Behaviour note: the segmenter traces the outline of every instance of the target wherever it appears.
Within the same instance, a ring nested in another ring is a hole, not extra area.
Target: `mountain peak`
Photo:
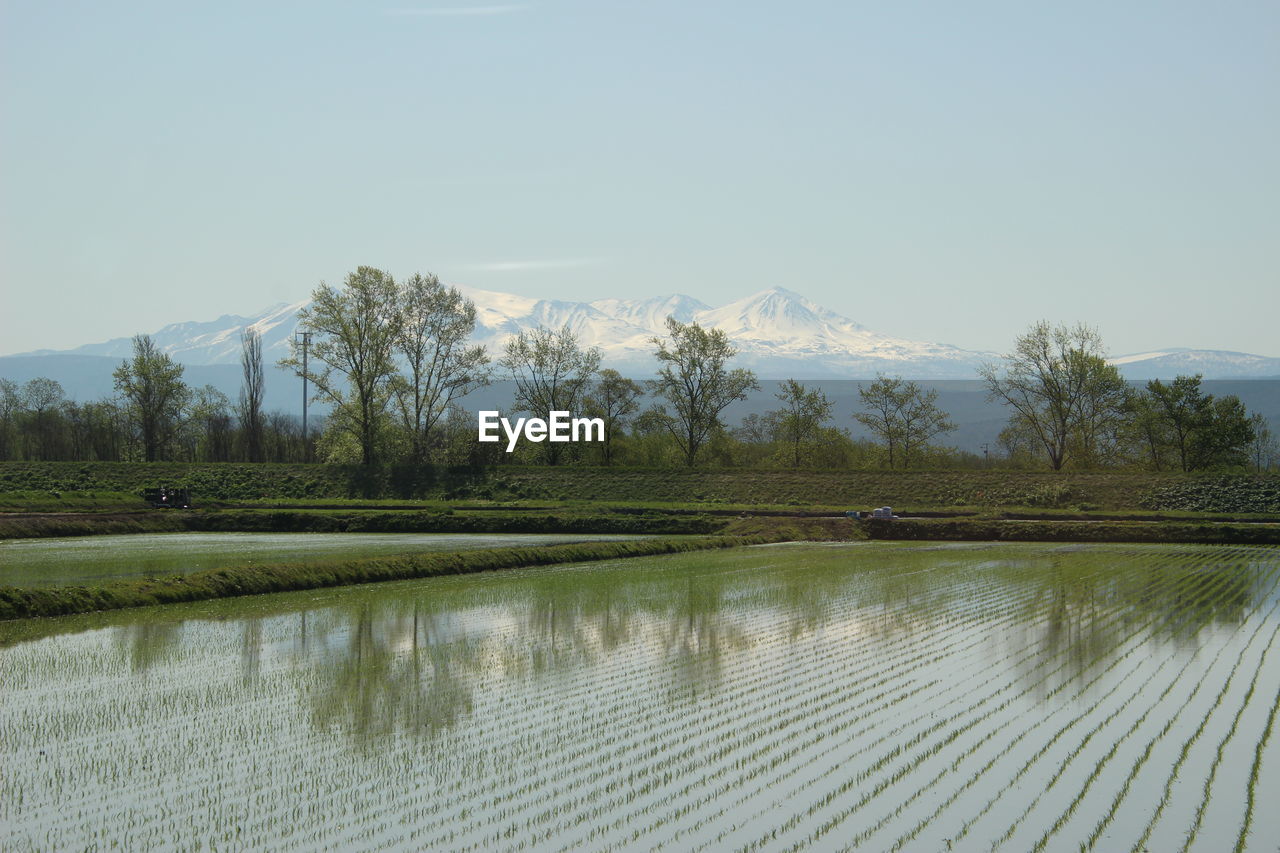
[[[497,358],[511,335],[540,326],[559,328],[568,324],[584,347],[600,347],[606,365],[637,376],[651,375],[655,369],[653,338],[665,337],[667,317],[725,331],[738,353],[734,363],[756,370],[764,378],[870,377],[878,372],[921,378],[972,378],[981,363],[998,359],[997,354],[967,351],[950,345],[904,340],[872,331],[785,287],[770,287],[715,308],[682,293],[632,299],[609,297],[587,302],[536,298],[455,285],[477,307],[477,326],[472,339]],[[237,364],[241,351],[240,332],[247,327],[261,332],[265,358],[273,361],[286,353],[297,326],[298,313],[310,303],[277,304],[249,317],[228,314],[214,321],[173,323],[152,334],[157,345],[186,365]],[[1280,360],[1240,353],[1172,349],[1113,358],[1129,377],[1171,376],[1177,373],[1204,373],[1211,378],[1227,376],[1273,376],[1280,373]],[[70,354],[128,357],[132,349],[130,337],[79,347]]]

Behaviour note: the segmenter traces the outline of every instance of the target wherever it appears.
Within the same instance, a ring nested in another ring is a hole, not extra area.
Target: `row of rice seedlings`
[[[365,824],[361,827],[353,828],[349,830],[350,837],[367,838],[377,837],[390,838],[403,838],[405,830],[401,829],[388,828],[388,821],[383,817],[376,817],[380,814],[384,814],[386,810],[379,810],[368,804],[368,798],[360,801],[365,803],[364,807],[358,811],[365,815],[374,815],[365,819]],[[323,837],[332,838],[333,833],[326,835],[313,835],[307,832],[307,836],[312,840]],[[675,767],[670,765],[669,769],[673,776],[678,778],[679,774],[675,772]],[[567,677],[563,671],[560,675],[559,681],[565,681]],[[439,764],[447,763],[446,758],[442,755]],[[421,768],[410,768],[420,775]],[[383,768],[383,772],[391,774],[390,768]],[[256,826],[256,823],[251,823],[247,826]],[[349,773],[347,779],[353,778]],[[525,691],[517,691],[521,694]],[[355,774],[357,779],[359,774]]]
[[[1160,821],[1172,797],[1175,783],[1192,750],[1205,732],[1209,730],[1210,723],[1215,713],[1230,690],[1235,675],[1247,651],[1247,647],[1241,649],[1231,670],[1214,699],[1212,705],[1202,716],[1196,728],[1183,743],[1166,777],[1160,797],[1141,835],[1131,848],[1135,852],[1146,849],[1149,840]],[[1261,624],[1255,629],[1255,633],[1261,628]]]
[[[1259,677],[1264,672],[1266,659],[1280,633],[1280,622],[1272,632],[1259,662],[1255,668],[1248,688],[1228,726],[1217,746],[1214,758],[1204,782],[1202,799],[1195,811],[1193,822],[1180,849],[1183,853],[1190,848],[1199,834],[1203,823],[1205,811],[1210,801],[1214,782],[1227,745],[1235,737],[1241,718],[1247,709],[1256,689]],[[1242,835],[1237,842],[1237,847],[1241,843]]]
[[[937,679],[912,685],[903,665],[895,665],[885,677],[854,692],[843,681],[820,696],[837,700],[851,695],[864,697],[852,706],[846,702],[828,701],[818,704],[811,700],[796,702],[794,693],[781,694],[773,702],[786,717],[765,731],[750,725],[744,727],[746,734],[737,736],[719,749],[722,754],[740,753],[736,761],[721,763],[719,768],[709,773],[704,772],[682,788],[671,791],[654,805],[665,806],[673,801],[678,804],[668,813],[657,816],[643,832],[675,824],[702,805],[721,800],[735,788],[784,763],[792,763],[798,754],[830,736],[835,728],[817,715],[830,709],[847,718],[839,725],[846,727],[865,721],[865,714],[853,714],[871,704],[885,708],[914,697],[937,684]],[[769,753],[802,736],[807,738],[799,744],[789,747],[766,763]],[[736,771],[737,778],[711,789],[711,785]],[[698,826],[681,823],[676,837]],[[771,707],[766,710],[766,718],[773,718],[775,714]],[[904,681],[902,687],[889,684],[890,680]],[[946,654],[932,654],[929,659],[941,659]],[[797,760],[796,769],[805,765],[802,757]],[[980,635],[972,644],[977,645],[983,641]],[[699,788],[706,792],[694,799]],[[703,817],[699,824],[716,816]],[[746,748],[754,747],[754,751],[743,753]],[[869,690],[881,691],[866,695]]]
[[[975,823],[981,820],[1003,796],[1021,782],[1022,777],[1026,774],[1081,722],[1088,718],[1103,714],[1105,710],[1100,701],[1092,706],[1060,728],[1040,749],[1024,762],[1014,775],[974,814],[963,823],[953,838],[957,841],[963,839],[972,829]],[[1134,693],[1125,699],[1120,709],[1115,710],[1107,717],[1112,718],[1118,715],[1138,694]],[[1143,639],[1131,646],[1130,653],[1143,648]],[[1176,581],[1169,580],[1166,573],[1165,580],[1171,583]],[[1041,787],[1033,784],[1029,786],[1034,789]],[[1142,627],[1149,629],[1149,623]],[[1026,783],[1022,783],[1023,787],[1028,787]]]
[[[742,775],[742,779],[750,779],[759,773],[762,769],[758,762],[765,752],[773,746],[770,742],[736,762],[735,766],[744,764],[750,766],[751,770]],[[686,796],[690,794],[691,785],[687,785],[677,793],[677,802],[682,803],[673,817],[685,815],[689,809],[689,800]],[[791,726],[791,730],[795,733],[806,733],[806,731],[815,730],[823,731],[824,727],[817,720],[813,720],[811,715],[804,715],[810,718],[803,727]],[[721,771],[715,772],[698,780],[698,786],[704,788],[717,777],[723,775],[726,768],[721,767]],[[731,784],[715,790],[712,794],[721,794],[732,788]],[[848,721],[846,725],[851,725],[859,721],[855,719]],[[795,734],[786,734],[785,739],[794,738]],[[778,762],[774,761],[767,767],[776,767]],[[704,795],[704,799],[711,799],[710,795]],[[748,738],[749,742],[754,742],[755,738]],[[659,821],[666,822],[660,817]],[[733,767],[728,767],[731,771]]]
[[[1233,853],[1241,853],[1246,847],[1252,830],[1253,818],[1257,801],[1257,791],[1264,754],[1275,727],[1278,712],[1280,712],[1280,689],[1278,689],[1272,701],[1264,729],[1255,746],[1246,792],[1246,808],[1244,817]]]
[[[1114,712],[1098,723],[1060,762],[1041,791],[999,839],[1000,843],[1008,842],[1022,823],[1026,821],[1040,802],[1051,802],[1046,796],[1065,776],[1067,770],[1075,761],[1083,756],[1095,736],[1106,730],[1119,715]],[[1089,789],[1118,749],[1119,745],[1113,745],[1112,749],[1105,752],[1096,762],[1093,772],[1086,777],[1081,795],[1069,808],[1073,813]],[[1060,814],[1052,821],[1046,819],[1046,823],[1060,828],[1070,814]],[[1224,585],[1230,582],[1230,577],[1226,572],[1217,580]],[[1213,595],[1213,587],[1205,587],[1201,592],[1203,596]],[[1123,742],[1134,729],[1132,729],[1116,742]],[[1158,702],[1148,708],[1148,713],[1162,704]],[[1029,845],[1033,842],[1028,839],[1024,844]],[[1014,840],[1015,847],[1022,843]],[[1145,722],[1145,713],[1141,719]],[[1040,785],[1034,785],[1040,790]]]
[[[1077,702],[1084,698],[1094,687],[1111,673],[1111,668],[1099,672],[1079,686],[1078,690],[1048,715],[1037,720],[1029,727],[1019,732],[999,751],[994,751],[991,757],[978,770],[966,769],[969,778],[929,814],[920,819],[909,829],[897,838],[889,849],[897,852],[915,841],[923,830],[954,805],[957,800],[981,781],[987,781],[987,773],[1002,759],[1011,754],[1022,741],[1042,727],[1050,726],[1057,714],[1067,714],[1072,702]],[[1137,673],[1143,664],[1137,661],[1129,672],[1119,678],[1098,700],[1099,704],[1112,698],[1122,687],[1127,686],[1129,676]],[[985,742],[986,738],[981,742],[975,743],[971,749],[956,757],[946,770],[954,772],[974,758]],[[1081,714],[1058,730],[1059,735],[1085,715]],[[913,798],[923,793],[929,786],[921,788]],[[1136,647],[1125,656],[1136,651]]]
[[[687,829],[697,829],[701,824],[717,819],[724,813],[762,794],[766,788],[775,789],[785,780],[810,767],[815,759],[830,752],[827,741],[860,724],[860,728],[845,735],[846,742],[856,741],[865,733],[877,729],[874,720],[865,715],[849,716],[847,707],[828,720],[810,720],[802,733],[813,732],[811,737],[787,750],[779,758],[766,765],[758,765],[740,778],[740,782],[755,781],[753,787],[716,811],[707,815]],[[916,689],[903,694],[891,695],[888,691],[876,695],[874,699],[889,698],[880,707],[881,711],[891,710],[910,700],[927,707],[939,707],[938,701],[948,692],[962,688],[968,669],[988,670],[994,663],[975,657],[962,666],[951,666],[949,673],[953,679],[949,687],[941,693],[924,696]],[[979,635],[977,639],[959,648],[950,645],[944,653],[931,656],[930,662],[935,663],[984,646],[998,626],[989,623],[978,626]],[[1005,607],[1003,622],[1010,624],[1021,618]],[[923,686],[931,688],[941,683],[936,679]],[[763,777],[767,771],[774,771],[767,777]],[[791,791],[801,786],[792,784]],[[719,843],[723,838],[712,839]],[[718,795],[726,792],[717,790]]]
[[[748,731],[752,730],[751,724],[748,724],[742,727]],[[771,712],[766,709],[765,717],[769,716]],[[701,716],[705,717],[705,714],[701,715]],[[664,738],[665,740],[665,735]]]
[[[1104,769],[1117,754],[1121,744],[1141,728],[1153,711],[1166,708],[1165,701],[1179,683],[1176,677],[1127,729],[1117,737],[1108,751],[1096,762],[1084,783],[1062,813],[1044,832],[1033,848],[1033,853],[1038,853],[1046,848],[1050,841],[1070,820],[1097,780],[1102,777]],[[1107,815],[1098,824],[1084,843],[1090,850],[1100,837],[1126,795],[1132,780],[1146,760],[1150,753],[1150,746],[1154,744],[1155,738],[1134,762],[1129,775],[1113,799]],[[1192,662],[1189,658],[1178,673],[1179,677],[1186,672]]]
[[[872,769],[884,769],[888,776],[880,776],[880,781],[851,804],[841,806],[833,816],[817,824],[815,829],[802,835],[793,845],[794,850],[818,841],[844,821],[918,768],[921,763],[932,757],[956,738],[945,735],[948,726],[970,727],[961,721],[970,715],[982,719],[1008,706],[1009,700],[1027,696],[1071,665],[1071,661],[1063,658],[1054,667],[1052,658],[1044,658],[1036,649],[1027,655],[1039,659],[1032,671],[1041,670],[1038,678],[997,706],[983,708],[1014,688],[1012,684],[1005,683],[993,692],[985,693],[967,707],[919,732],[905,744],[890,751]],[[808,814],[816,819],[819,809],[840,799],[843,794],[859,786],[868,774],[851,777],[812,806]],[[977,693],[1005,676],[999,671],[974,688]],[[903,761],[891,772],[886,759],[892,758],[904,752]],[[1143,627],[1136,625],[1127,642],[1133,642]],[[945,741],[929,740],[935,734],[944,737]],[[1113,614],[1113,621],[1122,622],[1121,614]],[[918,745],[918,750],[913,754],[905,754]]]
[[[953,699],[951,703],[940,704],[936,701],[928,703],[927,707],[935,710],[922,712],[913,719],[888,732],[882,737],[858,750],[855,754],[868,751],[878,744],[895,737],[898,733],[908,730],[912,726],[928,717],[933,716],[945,709],[948,704],[955,704]],[[817,776],[821,778],[842,769],[849,755],[836,757],[828,748],[823,757],[830,760],[828,768]],[[995,662],[983,661],[985,671],[997,667],[1008,665],[1010,658],[1026,658],[1030,655],[1022,649],[1008,654],[1006,658]],[[893,750],[888,756],[882,756],[880,761],[857,777],[858,782],[869,777],[889,760],[896,756],[901,749]],[[973,691],[969,683],[956,681],[947,691],[968,688],[968,692],[961,695],[970,695]],[[801,785],[791,785],[791,798],[796,797],[811,782]],[[776,824],[768,833],[768,841],[775,841],[778,830]],[[1014,616],[1011,610],[1004,611],[1011,616],[1010,624],[1017,624],[1024,616]],[[780,828],[784,831],[797,823],[802,815],[797,815],[789,823]],[[716,842],[723,842],[726,833],[722,833]],[[856,738],[859,733],[854,733]]]
[[[1045,780],[1023,784],[1039,792],[997,840],[996,845],[1008,842],[1055,786],[1064,778],[1067,771],[1086,751],[1093,739],[1101,733],[1127,710],[1130,704],[1141,696],[1141,691],[1134,691],[1124,703],[1104,716],[1074,744],[1054,768]],[[990,806],[1038,763],[1061,738],[1056,737],[1029,759],[1005,788],[991,801]],[[956,840],[964,838],[970,831],[977,820],[987,813],[988,807],[966,822],[955,836]],[[1201,590],[1202,597],[1212,595],[1214,586]],[[1175,578],[1175,588],[1185,582],[1185,578]],[[1097,716],[1095,707],[1086,716]],[[1218,583],[1227,583],[1226,577],[1218,579]]]
[[[1093,831],[1085,843],[1087,847],[1091,849],[1096,846],[1103,834],[1115,819],[1137,776],[1152,754],[1157,744],[1171,731],[1182,715],[1199,693],[1207,682],[1203,679],[1196,682],[1191,692],[1181,705],[1169,716],[1164,725],[1146,744],[1139,757],[1133,764],[1128,775],[1117,792],[1108,810],[1098,821]],[[1212,672],[1219,658],[1225,653],[1228,647],[1224,645],[1219,648],[1208,668]],[[1228,675],[1228,684],[1234,676],[1248,646],[1239,653],[1236,664]],[[1274,606],[1268,615],[1272,615],[1276,612]],[[1247,833],[1247,819],[1246,827],[1241,833]]]
[[[990,769],[1028,736],[1043,726],[1049,726],[1058,714],[1066,715],[1074,702],[1079,702],[1097,685],[1109,676],[1142,647],[1135,645],[1105,668],[1097,671],[1089,679],[1077,685],[1077,689],[1052,711],[1018,733],[999,750],[993,750],[992,756],[976,771],[966,767],[969,778],[932,812],[894,840],[891,850],[899,850],[918,837],[921,831],[956,802],[965,792],[982,780]],[[854,836],[854,843],[864,842],[902,813],[915,801],[929,791],[945,777],[975,759],[980,750],[999,733],[1013,724],[1017,718],[1010,718],[971,743],[969,747],[878,822]],[[1144,664],[1139,660],[1111,686],[1095,703],[1099,705],[1111,698],[1123,687],[1131,685],[1130,678],[1138,675]],[[1139,685],[1135,694],[1140,692],[1158,676],[1164,662]],[[1065,682],[1050,692],[1046,701],[1051,701],[1057,693],[1063,692],[1071,682]],[[1059,730],[1059,735],[1085,715],[1081,714]]]

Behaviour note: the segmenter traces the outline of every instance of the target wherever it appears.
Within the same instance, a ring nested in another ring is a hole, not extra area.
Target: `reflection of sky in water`
[[[760,815],[778,802],[798,834],[814,831],[884,779],[876,757],[919,736],[922,747],[962,729],[938,754],[962,768],[1005,765],[994,746],[1022,735],[1021,760],[1043,747],[1046,767],[1071,765],[1057,785],[1079,787],[1116,736],[1083,738],[1111,715],[1109,726],[1129,725],[1151,706],[1204,710],[1237,659],[1276,693],[1280,654],[1260,657],[1276,625],[1278,549],[1128,546],[914,545],[867,543],[840,547],[792,545],[405,582],[87,616],[0,628],[7,697],[0,701],[0,732],[7,732],[5,793],[24,791],[23,825],[62,825],[66,844],[84,841],[59,798],[117,803],[119,791],[204,785],[273,813],[300,797],[322,809],[300,844],[343,843],[347,832],[323,821],[365,801],[371,844],[450,847],[532,819],[554,844],[624,842],[634,829],[587,834],[607,821],[600,814],[579,823],[538,819],[559,797],[607,804],[628,791],[631,801],[608,806],[675,849],[720,848],[719,826],[734,846],[760,839]],[[984,813],[989,784],[957,789],[954,808],[933,824],[951,833],[1050,808],[1015,796]],[[141,792],[139,812],[190,841],[208,830],[208,812],[162,811]],[[920,811],[913,806],[875,831],[887,847]],[[1036,820],[1014,824],[1009,849],[1034,846]],[[1021,790],[1043,790],[1052,780],[1039,765],[1027,770]],[[685,801],[702,804],[674,823],[650,824]],[[862,772],[868,778],[820,808],[811,805]],[[423,834],[411,842],[391,831],[401,814]],[[251,839],[282,844],[284,829],[259,826]],[[1194,749],[1186,772],[1204,774],[1211,763]],[[911,794],[894,783],[882,795],[900,804]],[[1180,741],[1150,762],[1166,771]],[[1163,778],[1144,779],[1143,792],[1162,791]],[[61,769],[57,788],[47,781],[50,760]],[[122,821],[120,804],[102,806]]]

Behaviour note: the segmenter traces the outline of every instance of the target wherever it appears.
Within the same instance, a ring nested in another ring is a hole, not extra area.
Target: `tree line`
[[[1003,365],[987,365],[981,372],[991,398],[1005,403],[1012,415],[998,439],[1009,459],[1027,464],[1047,463],[1051,469],[1138,466],[1155,470],[1195,471],[1228,468],[1271,469],[1278,459],[1277,441],[1260,413],[1249,413],[1236,395],[1216,396],[1203,392],[1201,375],[1179,376],[1168,384],[1154,379],[1138,390],[1124,380],[1115,366],[1107,362],[1100,334],[1085,324],[1052,326],[1042,321],[1016,340],[1013,352],[1005,357]]]
[[[991,399],[1005,403],[1011,415],[992,456],[965,452],[937,443],[957,426],[938,404],[938,392],[884,374],[859,388],[855,419],[873,438],[859,438],[833,421],[833,402],[820,390],[789,378],[776,392],[777,407],[730,427],[722,418],[727,407],[760,387],[754,372],[731,366],[736,352],[723,331],[667,318],[665,336],[652,338],[657,378],[639,383],[601,365],[600,350],[582,346],[569,327],[521,329],[495,357],[470,341],[476,325],[476,306],[432,275],[415,274],[399,283],[385,271],[362,265],[337,287],[322,283],[298,318],[306,343],[296,338],[281,365],[304,377],[329,414],[309,436],[294,416],[262,410],[264,379],[261,338],[250,329],[242,337],[242,386],[236,402],[211,387],[189,388],[182,380],[183,369],[144,335],[133,339],[133,355],[114,372],[116,398],[88,403],[69,402],[56,382],[37,378],[22,386],[0,379],[0,459],[174,460],[496,465],[501,464],[859,468],[1002,467],[1096,468],[1123,467],[1192,471],[1214,468],[1270,468],[1277,463],[1277,444],[1262,416],[1248,413],[1237,397],[1204,394],[1199,375],[1134,388],[1107,362],[1099,334],[1086,326],[1033,325],[1003,360],[980,371]],[[500,377],[516,387],[509,413],[545,417],[553,410],[601,418],[605,440],[589,444],[525,443],[508,455],[501,446],[477,442],[475,415],[459,405],[462,397]]]
[[[182,381],[183,367],[159,349],[148,335],[134,337],[131,355],[113,373],[116,397],[81,403],[67,398],[61,384],[43,376],[21,384],[0,378],[0,461],[78,461],[301,462],[313,459],[313,441],[304,436],[299,419],[290,413],[263,411],[264,376],[260,336],[248,329],[242,336],[242,365],[245,380],[237,403],[212,386],[191,387]]]

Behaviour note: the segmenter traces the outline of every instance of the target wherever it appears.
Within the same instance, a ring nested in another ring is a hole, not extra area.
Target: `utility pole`
[[[302,351],[303,408],[302,422],[304,458],[309,462],[308,425],[308,400],[309,396],[308,385],[308,353],[312,332],[308,331],[295,332],[295,342],[300,336]]]

